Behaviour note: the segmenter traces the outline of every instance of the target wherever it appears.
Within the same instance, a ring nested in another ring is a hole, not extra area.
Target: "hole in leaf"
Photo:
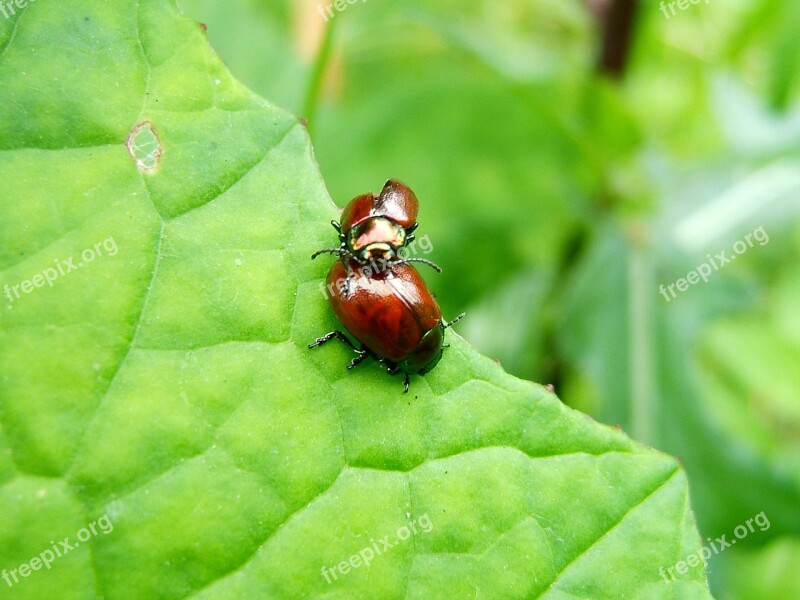
[[[147,121],[143,121],[134,126],[127,137],[126,146],[130,154],[140,171],[147,173],[152,173],[156,171],[159,165],[162,154],[162,148],[158,134],[153,127],[151,122]]]

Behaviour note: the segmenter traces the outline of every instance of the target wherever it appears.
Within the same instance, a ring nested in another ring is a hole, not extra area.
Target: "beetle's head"
[[[372,217],[350,229],[347,235],[347,244],[350,250],[364,262],[379,261],[390,261],[395,259],[398,252],[407,242],[407,231],[400,225],[389,218],[381,217]]]

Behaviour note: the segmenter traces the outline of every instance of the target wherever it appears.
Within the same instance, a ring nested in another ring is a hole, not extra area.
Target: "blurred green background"
[[[331,195],[341,207],[354,195],[379,189],[389,176],[410,184],[421,201],[419,237],[428,234],[443,275],[423,270],[448,319],[465,309],[467,317],[457,328],[472,344],[517,376],[553,385],[564,402],[623,429],[638,440],[680,458],[689,474],[693,503],[704,538],[733,537],[734,528],[763,510],[770,523],[713,558],[708,570],[714,596],[723,599],[800,599],[800,246],[800,4],[783,0],[714,0],[680,7],[623,0],[405,0],[357,0],[353,3],[304,0],[181,0],[182,9],[208,26],[208,39],[238,78],[269,100],[307,119],[318,162]],[[659,291],[722,252],[731,257],[735,243],[756,231],[759,240],[724,267],[667,301]],[[620,60],[599,59],[604,42]]]

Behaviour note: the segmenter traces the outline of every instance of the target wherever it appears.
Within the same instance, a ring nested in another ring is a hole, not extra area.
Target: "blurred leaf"
[[[750,72],[763,86],[770,107],[775,111],[785,111],[791,103],[793,97],[797,97],[796,82],[800,72],[800,56],[797,51],[796,38],[797,27],[800,26],[800,7],[796,3],[777,0],[758,0],[751,4],[749,13],[742,21],[740,28],[730,38],[728,52],[733,58],[741,62],[749,61],[752,65],[758,65],[758,70],[751,68]],[[767,46],[767,57],[757,55],[762,44]]]
[[[735,590],[735,597],[741,600],[761,600],[766,597],[775,600],[794,600],[800,596],[800,571],[796,568],[800,558],[800,542],[796,539],[783,538],[760,549],[743,552],[731,553],[731,564],[727,566],[725,572],[730,578],[729,590]]]
[[[796,104],[784,113],[777,114],[769,110],[757,96],[730,73],[723,73],[713,79],[713,99],[715,112],[726,136],[733,148],[741,153],[748,153],[755,156],[775,154],[786,151],[797,150],[800,146],[800,104]]]
[[[295,9],[295,2],[278,2],[259,0],[236,0],[232,2],[220,2],[213,0],[179,0],[179,4],[186,13],[207,24],[207,34],[209,41],[224,60],[233,75],[257,93],[300,115],[306,78],[322,24],[317,15],[307,15],[314,20],[304,22],[302,13]]]
[[[542,362],[548,360],[545,320],[550,318],[547,312],[547,295],[552,286],[553,274],[537,270],[523,272],[491,293],[479,303],[470,307],[469,317],[460,327],[465,337],[483,353],[498,360],[509,371],[519,374],[531,374],[542,372],[545,368]]]

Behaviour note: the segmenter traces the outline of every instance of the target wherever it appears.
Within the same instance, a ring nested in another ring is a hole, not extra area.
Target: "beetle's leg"
[[[405,245],[408,245],[416,239],[414,232],[418,227],[420,223],[416,222],[408,228],[405,228],[406,236],[405,241]]]
[[[343,292],[346,296],[350,296],[350,289],[351,281],[354,277],[354,272],[350,264],[349,260],[345,260],[345,253],[340,254],[340,259],[345,269],[346,273],[346,277],[344,281]]]
[[[342,231],[341,225],[336,221],[332,219],[331,224],[337,232],[339,239],[343,248],[347,246],[347,237]]]
[[[400,369],[398,364],[379,358],[379,362],[385,366],[387,371],[390,375],[394,375],[400,372]],[[410,377],[408,373],[404,373],[403,381],[404,389],[404,393],[408,393]]]
[[[356,352],[360,352],[343,332],[336,330],[328,333],[323,336],[318,338],[307,347],[312,348],[322,345],[335,337],[344,343],[349,347]]]
[[[347,273],[344,290],[345,295],[350,295],[350,290],[351,280],[355,278],[355,273],[347,257],[355,262],[359,265],[364,265],[368,264],[343,244],[341,253],[339,253],[339,257]]]
[[[423,258],[402,258],[396,263],[401,264],[415,262],[423,263],[429,266],[439,273],[443,272],[442,271],[441,267],[440,267],[431,261]]]
[[[349,280],[353,275],[354,274],[351,266],[348,260],[345,260],[344,254],[340,254],[340,259],[347,273],[347,278],[348,282]]]
[[[386,368],[388,374],[393,375],[395,374],[400,370],[397,364],[379,356],[378,360],[380,364]]]
[[[351,362],[347,368],[348,370],[352,369],[359,364],[368,356],[368,352],[362,346],[362,350],[357,350],[357,356],[353,358]]]
[[[345,243],[342,244],[337,252],[343,264],[348,272],[348,274],[352,274],[352,270],[347,260],[345,260],[345,256],[362,266],[368,263],[362,259],[356,254],[349,249]]]
[[[375,357],[381,365],[382,364],[386,369],[388,374],[393,375],[397,374],[400,370],[399,365],[396,363],[387,360],[381,357]],[[404,393],[408,393],[410,377],[408,373],[404,373],[403,383],[404,387]]]
[[[309,348],[313,348],[321,345],[334,338],[337,338],[344,343],[355,352],[356,352],[357,356],[353,358],[351,362],[347,367],[348,371],[359,364],[370,355],[369,350],[362,346],[360,349],[356,348],[347,336],[343,332],[336,330],[338,331],[332,331],[317,339],[311,344],[309,344]]]
[[[460,320],[465,316],[465,313],[462,313],[449,322],[442,321],[442,325],[444,329],[445,329],[450,327]]]

